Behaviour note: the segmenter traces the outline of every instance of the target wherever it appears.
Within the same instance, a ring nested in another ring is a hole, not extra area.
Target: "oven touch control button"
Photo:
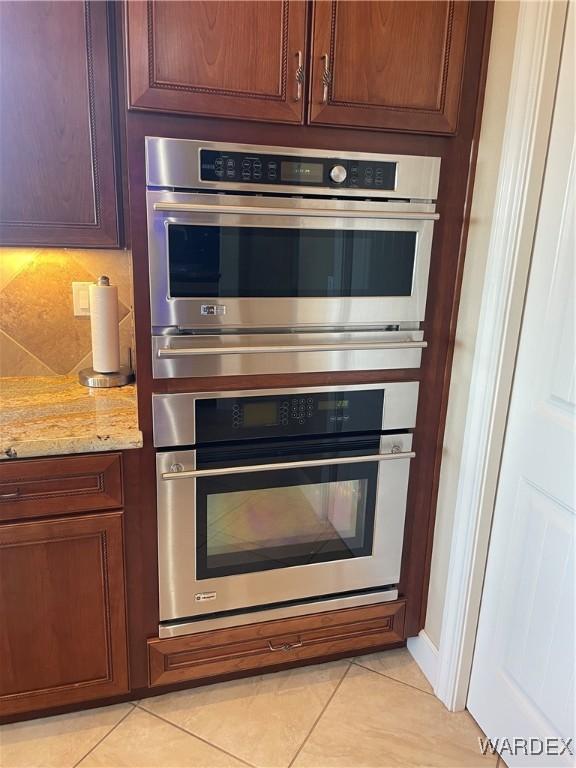
[[[347,172],[345,167],[341,165],[335,165],[330,171],[330,178],[336,183],[340,183],[344,182],[347,176]]]

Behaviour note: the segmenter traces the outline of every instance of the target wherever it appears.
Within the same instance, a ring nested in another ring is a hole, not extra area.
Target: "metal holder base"
[[[134,373],[132,369],[127,366],[121,366],[119,372],[103,373],[97,372],[90,368],[83,369],[79,373],[79,380],[81,384],[88,387],[99,388],[121,387],[131,383],[134,379]]]

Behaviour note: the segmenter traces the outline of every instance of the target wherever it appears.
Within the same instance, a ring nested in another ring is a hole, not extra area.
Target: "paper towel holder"
[[[131,363],[131,349],[129,350],[130,360],[129,366],[120,366],[118,371],[104,373],[96,371],[91,367],[80,370],[78,375],[80,383],[85,386],[96,388],[102,388],[119,387],[124,386],[132,382],[135,378]],[[103,276],[97,280],[97,285],[110,285],[109,277]]]

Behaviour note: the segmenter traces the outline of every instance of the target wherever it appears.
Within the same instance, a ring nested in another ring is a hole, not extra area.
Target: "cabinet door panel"
[[[0,680],[0,714],[6,715],[111,696],[128,690],[122,535],[122,512],[83,517],[0,526],[0,657],[2,661]]]
[[[0,134],[2,138],[0,157],[0,239],[3,244],[29,245],[114,246],[119,243],[108,42],[106,3],[37,1],[19,2],[9,0],[0,3],[0,69],[2,76],[0,87]]]
[[[469,11],[469,2],[447,2],[436,0],[428,2],[336,1],[314,3],[310,121],[316,123],[437,133],[452,133],[456,131]]]
[[[306,16],[305,3],[300,0],[260,0],[252,2],[211,0],[207,2],[197,0],[192,2],[132,2],[127,5],[129,95],[131,108],[212,115],[246,119],[300,123],[303,115],[303,97],[299,98],[296,77],[299,51],[304,56]]]

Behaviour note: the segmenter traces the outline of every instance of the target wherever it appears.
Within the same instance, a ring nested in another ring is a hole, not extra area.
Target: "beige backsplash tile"
[[[102,275],[110,276],[112,284],[117,285],[119,299],[126,307],[132,307],[132,291],[131,260],[129,252],[120,252],[116,250],[97,250],[93,251],[70,251],[76,261],[96,278]]]
[[[112,284],[118,286],[121,354],[122,363],[129,360],[129,348],[133,348],[131,257],[130,251],[54,249],[26,249],[0,248],[0,376],[66,374],[91,365],[90,321],[88,317],[75,317],[73,311],[71,282],[76,281],[94,282],[99,275],[109,275]]]
[[[10,338],[0,330],[0,377],[19,375],[22,376],[46,376],[53,375],[54,371],[49,368]]]
[[[41,249],[4,248],[0,248],[0,291],[29,263],[31,262]]]

